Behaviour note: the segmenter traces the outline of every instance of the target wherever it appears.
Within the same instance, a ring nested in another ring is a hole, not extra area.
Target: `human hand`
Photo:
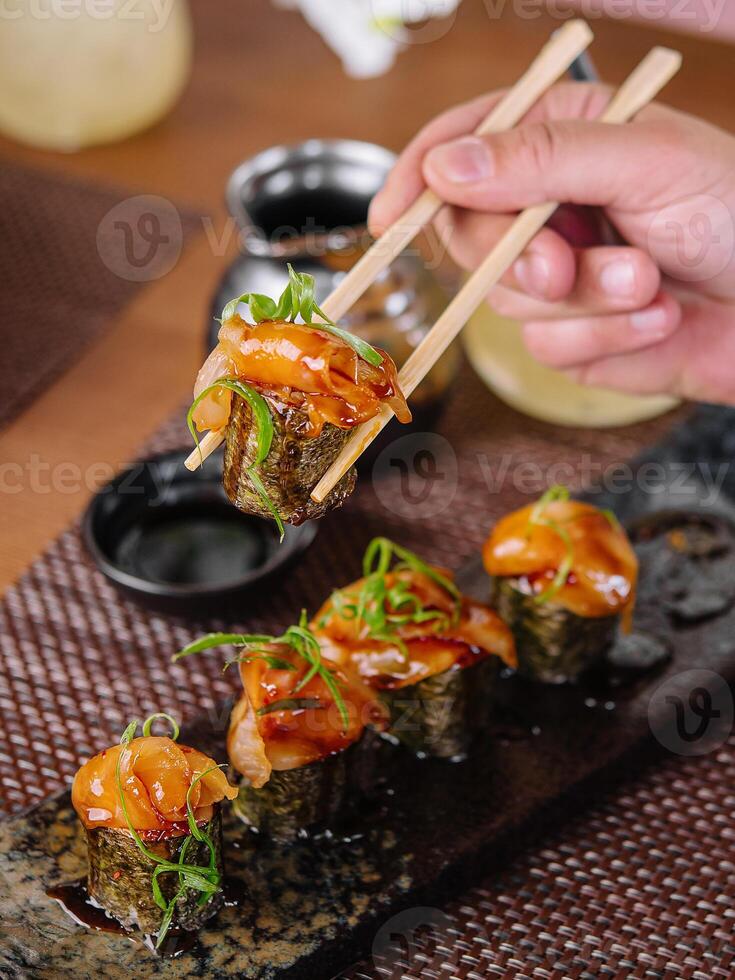
[[[524,341],[535,358],[580,382],[640,394],[658,393],[735,404],[735,138],[697,119],[659,105],[651,105],[624,127],[594,122],[610,98],[611,90],[599,84],[563,83],[552,88],[515,130],[483,137],[468,136],[503,93],[494,93],[453,109],[431,122],[407,147],[370,209],[370,228],[377,235],[396,219],[427,184],[448,204],[436,219],[437,230],[455,260],[467,270],[476,267],[511,223],[514,212],[542,201],[561,201],[563,206],[489,295],[488,301],[499,313],[523,322]],[[625,244],[618,244],[586,206],[600,207]]]

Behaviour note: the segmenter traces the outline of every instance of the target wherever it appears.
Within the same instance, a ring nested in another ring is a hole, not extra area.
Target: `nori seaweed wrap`
[[[143,737],[135,738],[138,721],[128,726],[120,744],[103,751],[83,765],[76,774],[72,788],[72,802],[84,826],[88,845],[89,870],[87,884],[88,894],[126,929],[136,927],[145,933],[156,934],[159,946],[170,928],[196,930],[222,906],[222,840],[220,804],[224,798],[233,799],[238,791],[230,786],[220,766],[198,750],[177,743],[178,728],[168,716],[153,715],[143,724]],[[174,726],[173,738],[150,735],[151,723],[158,717],[166,717]]]
[[[284,770],[272,770],[269,779],[263,786],[256,788],[243,781],[233,807],[240,819],[251,828],[279,843],[287,843],[299,837],[322,830],[335,829],[348,811],[350,804],[358,801],[372,789],[375,776],[374,757],[377,749],[371,730],[366,730],[349,746],[308,764]]]
[[[228,736],[228,752],[232,766],[242,779],[234,811],[252,828],[279,842],[287,842],[310,830],[329,827],[355,795],[369,787],[372,750],[371,728],[384,728],[388,720],[385,708],[356,674],[323,660],[318,642],[303,621],[280,637],[241,637],[240,669],[244,692],[232,711]]]
[[[156,934],[161,928],[164,912],[155,902],[151,885],[152,862],[141,850],[131,833],[127,829],[103,827],[85,828],[88,847],[89,872],[87,885],[89,896],[126,928],[136,927],[145,933]],[[187,863],[206,866],[210,856],[206,845],[191,838],[190,833],[179,831],[172,836],[161,836],[160,832],[141,832],[140,836],[148,850],[163,860],[177,863],[185,841],[191,842],[184,857]],[[173,925],[181,929],[195,931],[222,906],[222,890],[217,890],[203,908],[197,904],[202,893],[188,888],[176,901]],[[217,808],[211,819],[200,827],[214,843],[217,869],[222,872],[222,845],[221,814]],[[168,905],[175,897],[180,884],[175,873],[161,876],[160,885],[164,900]]]
[[[620,619],[618,614],[594,618],[577,615],[552,598],[541,603],[537,601],[538,594],[527,578],[507,577],[494,577],[491,584],[491,601],[501,617],[511,628],[515,638],[519,662],[519,673],[546,683],[562,683],[573,680],[586,670],[603,659],[617,632]]]
[[[499,657],[491,656],[463,666],[460,659],[451,667],[428,677],[415,684],[397,688],[377,687],[383,700],[389,707],[391,719],[389,732],[416,754],[446,759],[460,759],[465,755],[475,734],[481,730],[486,721],[494,687],[502,662]]]
[[[491,598],[503,620],[510,626],[515,638],[520,673],[544,683],[562,683],[576,680],[585,670],[602,661],[622,622],[627,629],[634,605],[637,576],[637,559],[627,536],[614,516],[589,504],[570,500],[567,489],[555,486],[536,503],[509,514],[496,525],[483,549],[484,564],[491,577]]]
[[[263,397],[271,414],[274,432],[268,455],[257,470],[264,490],[283,522],[296,525],[323,516],[327,511],[340,506],[353,491],[356,480],[356,471],[354,467],[346,473],[321,504],[311,500],[310,492],[335,459],[350,436],[350,431],[326,423],[317,437],[304,437],[303,433],[309,431],[309,419],[307,414],[264,393]],[[251,470],[258,453],[258,429],[253,423],[253,412],[247,400],[235,397],[226,431],[223,477],[224,488],[231,502],[240,510],[268,518],[272,516],[271,510],[252,482]]]
[[[320,639],[324,656],[356,671],[390,709],[389,733],[419,755],[458,759],[465,754],[475,733],[481,728],[488,714],[494,683],[503,665],[515,666],[514,641],[507,627],[489,607],[460,595],[449,574],[433,568],[412,553],[384,539],[375,539],[365,552],[364,578],[335,592],[315,617],[314,629]]]
[[[281,529],[284,522],[298,524],[341,504],[355,486],[355,471],[348,472],[320,505],[311,500],[310,493],[342,449],[353,428],[375,417],[386,404],[403,423],[412,418],[398,384],[396,366],[388,355],[328,321],[314,301],[314,278],[289,269],[289,283],[278,301],[256,294],[245,294],[230,302],[223,312],[217,344],[198,374],[187,422],[193,435],[206,429],[225,433],[224,487],[231,501],[243,511],[275,519]],[[253,324],[237,315],[238,304],[247,304]]]

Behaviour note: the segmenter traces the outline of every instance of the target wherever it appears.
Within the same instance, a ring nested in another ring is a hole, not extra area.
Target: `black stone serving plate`
[[[704,505],[706,485],[686,496],[683,508],[672,484],[656,494],[656,507],[650,507],[650,494],[628,493],[620,511],[632,533],[641,562],[641,584],[633,634],[615,646],[604,669],[575,686],[549,687],[506,676],[488,710],[488,726],[464,762],[421,761],[385,742],[381,748],[383,778],[371,797],[333,834],[278,847],[247,832],[229,813],[225,821],[229,903],[204,929],[193,947],[173,958],[158,958],[138,938],[91,931],[74,922],[47,894],[47,889],[82,876],[86,867],[83,837],[66,792],[0,827],[0,872],[4,891],[0,941],[0,977],[238,977],[250,980],[326,980],[367,951],[386,919],[403,909],[437,904],[504,861],[533,838],[660,753],[700,754],[717,748],[732,730],[735,671],[735,526],[726,494]],[[181,736],[223,760],[227,707],[189,727]],[[477,560],[458,575],[462,589],[484,599],[487,581]]]

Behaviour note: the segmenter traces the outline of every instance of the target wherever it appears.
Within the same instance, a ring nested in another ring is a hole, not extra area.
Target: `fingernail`
[[[470,183],[489,177],[492,173],[492,163],[490,151],[484,141],[475,137],[466,137],[433,148],[427,155],[426,162],[435,171],[449,181],[457,183]]]
[[[634,329],[643,332],[657,332],[665,329],[667,322],[667,314],[665,308],[660,305],[656,305],[644,310],[635,312],[631,314],[630,321]]]
[[[527,292],[541,298],[546,297],[550,280],[550,268],[548,260],[544,256],[536,254],[529,254],[518,259],[514,265],[514,274],[522,288]]]
[[[628,259],[621,259],[610,262],[601,268],[599,278],[600,286],[607,295],[624,298],[632,296],[635,290],[636,282],[635,270],[633,265]]]
[[[367,221],[368,229],[374,232],[378,229],[382,229],[382,223],[378,222],[378,216],[380,212],[380,203],[376,204],[377,196],[371,201],[368,211]]]

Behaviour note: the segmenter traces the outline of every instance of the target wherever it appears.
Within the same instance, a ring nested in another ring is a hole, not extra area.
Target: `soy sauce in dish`
[[[181,585],[225,585],[264,565],[277,545],[277,539],[263,523],[247,519],[226,503],[213,502],[204,510],[199,503],[189,507],[186,503],[161,509],[158,513],[151,507],[145,519],[131,524],[123,530],[116,544],[114,560],[122,570],[149,581]]]

